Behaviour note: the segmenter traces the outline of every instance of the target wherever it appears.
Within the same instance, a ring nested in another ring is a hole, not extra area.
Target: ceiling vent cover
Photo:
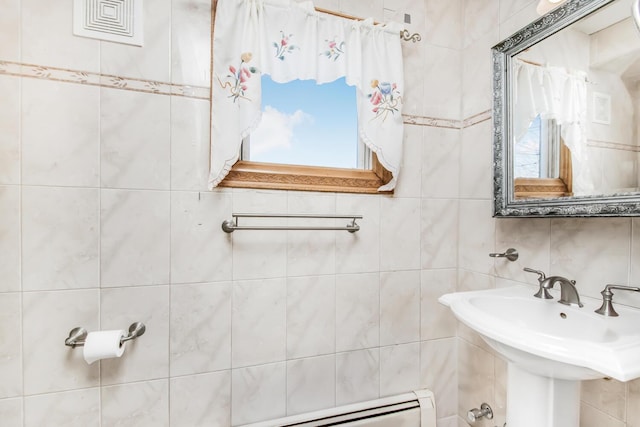
[[[74,26],[73,31],[75,35],[109,41],[141,46],[143,45],[143,0],[74,0]]]

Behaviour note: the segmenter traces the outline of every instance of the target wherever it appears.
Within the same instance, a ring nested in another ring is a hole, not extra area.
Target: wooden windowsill
[[[238,161],[219,186],[226,187],[268,189],[307,191],[353,193],[379,194],[378,188],[388,182],[391,177],[390,173],[383,168],[374,156],[374,166],[372,170],[349,169],[278,164],[244,161]],[[394,192],[383,192],[383,194],[390,194]]]
[[[514,183],[515,195],[515,199],[536,198],[553,198],[571,196],[572,193],[563,179],[557,178],[547,178],[543,179],[539,178],[516,178]]]
[[[573,195],[572,188],[572,160],[570,150],[561,139],[560,166],[559,178],[514,178],[514,195],[516,199],[524,199],[531,198],[535,199],[546,198],[568,197]]]

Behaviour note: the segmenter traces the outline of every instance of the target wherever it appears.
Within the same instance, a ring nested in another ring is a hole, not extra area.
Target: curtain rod
[[[548,67],[544,64],[524,59],[520,58],[515,58],[519,61],[533,66],[535,67],[546,68]],[[592,81],[587,77],[584,78],[587,83],[596,85],[598,83],[596,83]]]
[[[318,12],[327,14],[347,19],[360,21],[365,20],[362,18],[337,12],[323,8],[315,7],[315,10]],[[405,41],[410,41],[414,42],[421,41],[421,36],[419,33],[415,33],[411,34],[407,29],[403,29],[400,33],[400,38]],[[374,24],[379,24],[378,22],[374,22]]]
[[[516,58],[520,61],[524,63],[526,63],[534,66],[541,67],[545,67],[543,64],[536,62],[528,60],[527,60],[520,58]]]

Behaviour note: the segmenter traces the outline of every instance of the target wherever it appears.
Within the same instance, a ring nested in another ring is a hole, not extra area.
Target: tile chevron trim
[[[463,120],[462,128],[470,127],[491,119],[492,118],[492,114],[491,110],[487,110],[469,117]]]
[[[9,75],[21,77],[33,78],[96,86],[164,95],[180,96],[201,99],[210,99],[210,89],[206,87],[201,87],[138,79],[106,74],[66,69],[55,67],[6,61],[0,60],[0,75]]]
[[[626,144],[607,141],[596,140],[592,139],[587,139],[587,146],[597,148],[607,149],[621,151],[640,152],[640,147],[633,145]]]
[[[461,129],[461,121],[452,119],[434,118],[421,116],[411,115],[403,115],[404,123],[414,125],[432,127],[439,127],[444,128]]]
[[[487,110],[469,117],[463,120],[459,120],[427,117],[414,115],[403,115],[404,121],[405,124],[432,127],[456,129],[462,129],[470,127],[491,119],[492,115],[491,110]]]

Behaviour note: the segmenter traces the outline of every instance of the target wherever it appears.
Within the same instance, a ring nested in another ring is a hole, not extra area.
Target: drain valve
[[[488,419],[493,419],[493,412],[490,406],[486,403],[482,403],[480,409],[476,408],[469,410],[467,414],[467,419],[470,423],[474,423],[478,420],[484,417]]]

